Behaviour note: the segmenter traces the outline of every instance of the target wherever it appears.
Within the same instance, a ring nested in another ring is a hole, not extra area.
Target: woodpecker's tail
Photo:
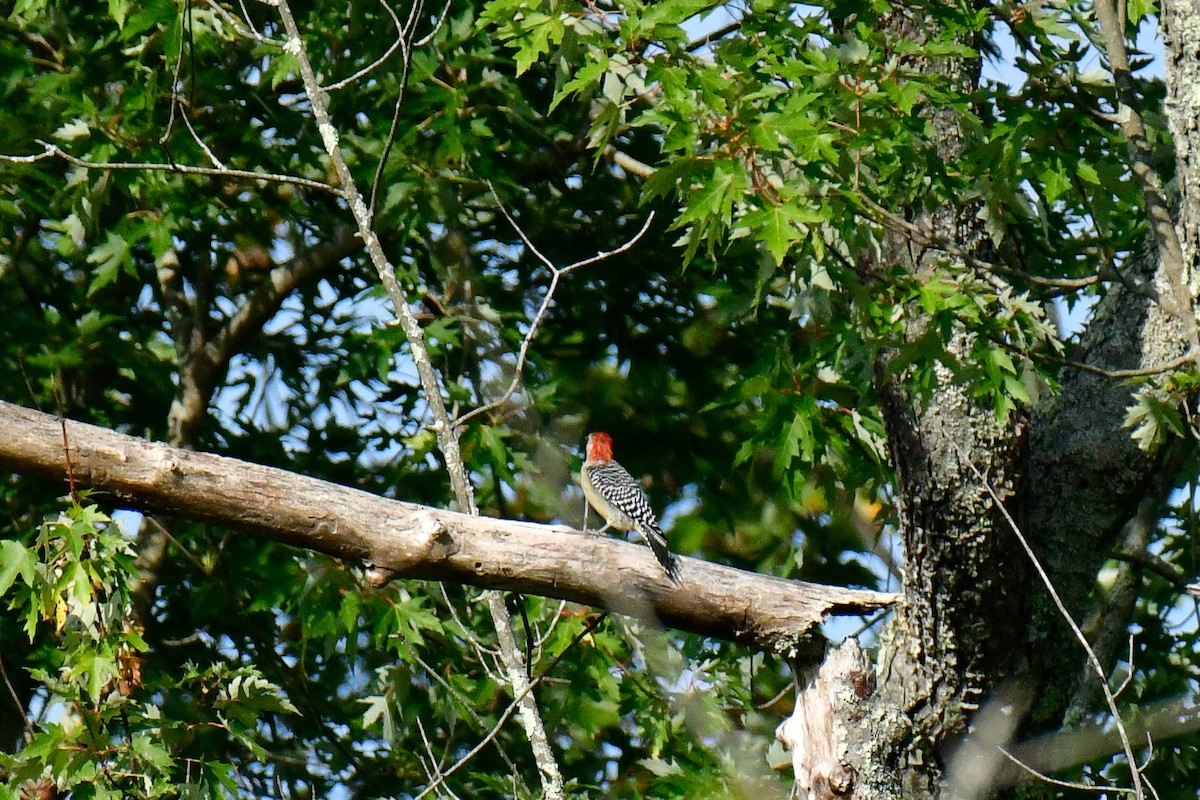
[[[645,530],[639,526],[639,533],[649,546],[658,561],[673,583],[679,584],[681,581],[678,561],[675,555],[668,549],[666,540],[661,530],[657,529]]]

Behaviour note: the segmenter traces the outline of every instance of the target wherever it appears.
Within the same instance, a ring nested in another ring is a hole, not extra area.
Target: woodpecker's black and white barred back
[[[640,485],[624,468],[613,459],[611,437],[605,433],[593,433],[588,436],[587,457],[581,470],[581,485],[588,502],[606,521],[603,531],[613,527],[621,531],[636,531],[649,546],[671,581],[679,583],[679,567],[676,558],[668,549],[667,542],[647,497]]]

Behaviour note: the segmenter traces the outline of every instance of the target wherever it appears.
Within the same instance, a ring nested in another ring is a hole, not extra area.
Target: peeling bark
[[[847,765],[847,749],[852,738],[848,727],[862,720],[862,702],[873,689],[873,672],[862,650],[854,639],[847,639],[830,652],[821,664],[795,665],[797,696],[793,714],[776,729],[776,736],[791,753],[795,780],[795,791],[814,800],[829,800],[852,795],[856,775]]]

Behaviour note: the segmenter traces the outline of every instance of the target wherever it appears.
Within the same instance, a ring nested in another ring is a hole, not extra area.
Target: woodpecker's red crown
[[[602,432],[589,433],[587,439],[586,456],[588,461],[609,461],[613,460],[612,440],[609,434]]]

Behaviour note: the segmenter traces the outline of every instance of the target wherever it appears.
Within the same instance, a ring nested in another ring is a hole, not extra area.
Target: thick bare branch
[[[297,255],[294,259],[271,270],[266,281],[250,294],[216,334],[208,340],[196,336],[176,337],[181,360],[179,395],[171,409],[170,427],[172,443],[191,444],[203,420],[214,391],[224,377],[231,359],[241,352],[249,338],[258,334],[264,325],[278,310],[284,301],[296,288],[320,275],[360,248],[361,244],[349,228],[339,228],[330,242],[319,244]]]
[[[1169,287],[1169,297],[1160,298],[1167,308],[1183,324],[1191,348],[1200,348],[1200,332],[1193,307],[1194,300],[1189,285],[1190,277],[1181,242],[1158,175],[1153,165],[1154,158],[1140,111],[1140,105],[1125,44],[1125,19],[1112,0],[1097,0],[1094,6],[1103,36],[1120,106],[1118,112],[1122,132],[1127,140],[1130,157],[1130,169],[1142,193],[1163,272]],[[1195,363],[1200,367],[1200,350],[1196,350]]]
[[[558,598],[628,613],[646,607],[667,626],[786,652],[806,652],[808,638],[827,615],[860,615],[893,603],[895,595],[784,580],[682,557],[683,585],[676,587],[665,579],[647,547],[578,532],[567,527],[481,517],[391,500],[279,469],[145,441],[84,423],[67,421],[72,463],[80,484],[110,494],[115,505],[161,512],[216,524],[340,558],[369,562],[383,578],[404,577],[457,582]],[[66,466],[57,417],[0,401],[0,464],[13,471],[63,480]]]
[[[1007,749],[1007,753],[1020,762],[1021,766],[1011,765],[996,775],[991,788],[997,790],[1030,780],[1030,770],[1043,775],[1051,774],[1123,751],[1120,733],[1109,718],[1086,722],[1077,727],[1067,728],[1026,741]],[[1200,728],[1200,707],[1192,698],[1175,698],[1154,704],[1144,705],[1125,722],[1125,733],[1140,744],[1151,740],[1159,742],[1178,737],[1193,736]]]

